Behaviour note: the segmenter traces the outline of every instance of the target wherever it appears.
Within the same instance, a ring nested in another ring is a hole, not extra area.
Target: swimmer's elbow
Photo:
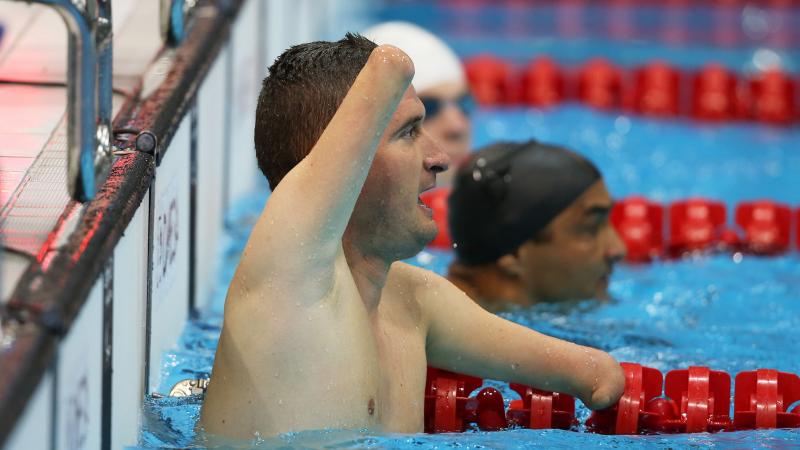
[[[618,402],[624,391],[625,385],[625,378],[623,370],[617,361],[610,355],[602,351],[602,356],[598,362],[596,383],[594,383],[589,402],[585,402],[587,407],[593,410],[597,410],[607,408]]]

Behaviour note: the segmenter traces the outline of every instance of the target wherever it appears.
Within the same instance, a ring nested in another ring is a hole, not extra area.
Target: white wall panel
[[[196,307],[201,310],[208,302],[210,290],[217,278],[219,240],[224,221],[223,201],[224,163],[226,146],[224,125],[226,110],[226,65],[229,61],[227,51],[223,50],[209,72],[199,91],[197,99],[197,184],[196,238],[195,285]]]
[[[189,118],[185,116],[160,164],[157,168],[152,195],[154,196],[153,227],[150,358],[149,391],[155,391],[159,389],[162,352],[175,344],[182,331],[188,314],[189,237],[189,171],[190,127]]]
[[[103,297],[102,280],[98,280],[94,285],[87,299],[66,336],[59,345],[56,376],[57,389],[56,394],[56,450],[100,449],[102,410],[102,349]]]
[[[111,448],[118,449],[137,443],[140,421],[140,411],[144,393],[145,346],[146,341],[145,330],[147,295],[149,195],[149,191],[125,231],[114,252],[113,291],[113,303],[112,395]]]
[[[256,162],[253,138],[257,100],[260,88],[262,69],[257,66],[261,60],[257,40],[261,23],[257,1],[250,1],[244,5],[237,18],[231,37],[232,79],[232,89],[230,101],[230,139],[228,151],[229,162],[228,189],[228,204],[253,190],[261,176]]]
[[[21,450],[44,449],[50,448],[53,414],[53,374],[48,370],[43,376],[36,390],[29,401],[22,415],[18,420],[16,425],[4,448],[8,450]]]

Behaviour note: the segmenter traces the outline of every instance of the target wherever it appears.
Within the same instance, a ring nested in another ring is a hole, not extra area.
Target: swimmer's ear
[[[523,270],[519,256],[516,252],[511,254],[507,254],[501,257],[497,261],[497,265],[500,270],[504,275],[512,277],[517,278],[521,277]]]

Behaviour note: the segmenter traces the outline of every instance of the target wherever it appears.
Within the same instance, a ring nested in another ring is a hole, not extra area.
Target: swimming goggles
[[[434,97],[420,97],[426,111],[426,119],[432,119],[444,110],[448,106],[451,104],[457,107],[465,116],[469,117],[474,111],[476,107],[475,101],[471,94],[467,93],[453,99],[446,99]]]

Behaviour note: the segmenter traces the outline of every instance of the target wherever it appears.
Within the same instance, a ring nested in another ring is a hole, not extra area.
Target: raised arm
[[[519,383],[545,390],[561,392],[576,396],[592,409],[601,409],[616,403],[624,391],[624,375],[618,363],[606,352],[547,336],[499,317],[484,310],[444,278],[428,273],[428,286],[418,292],[428,326],[427,355],[429,364],[435,367],[481,377]]]
[[[254,229],[243,255],[239,270],[246,279],[280,283],[291,288],[301,287],[304,291],[295,293],[302,300],[314,301],[327,293],[333,280],[334,260],[341,247],[341,239],[371,165],[377,147],[389,120],[410,83],[414,72],[412,62],[405,53],[395,47],[384,45],[374,49],[330,122],[308,155],[286,175],[273,192]]]

